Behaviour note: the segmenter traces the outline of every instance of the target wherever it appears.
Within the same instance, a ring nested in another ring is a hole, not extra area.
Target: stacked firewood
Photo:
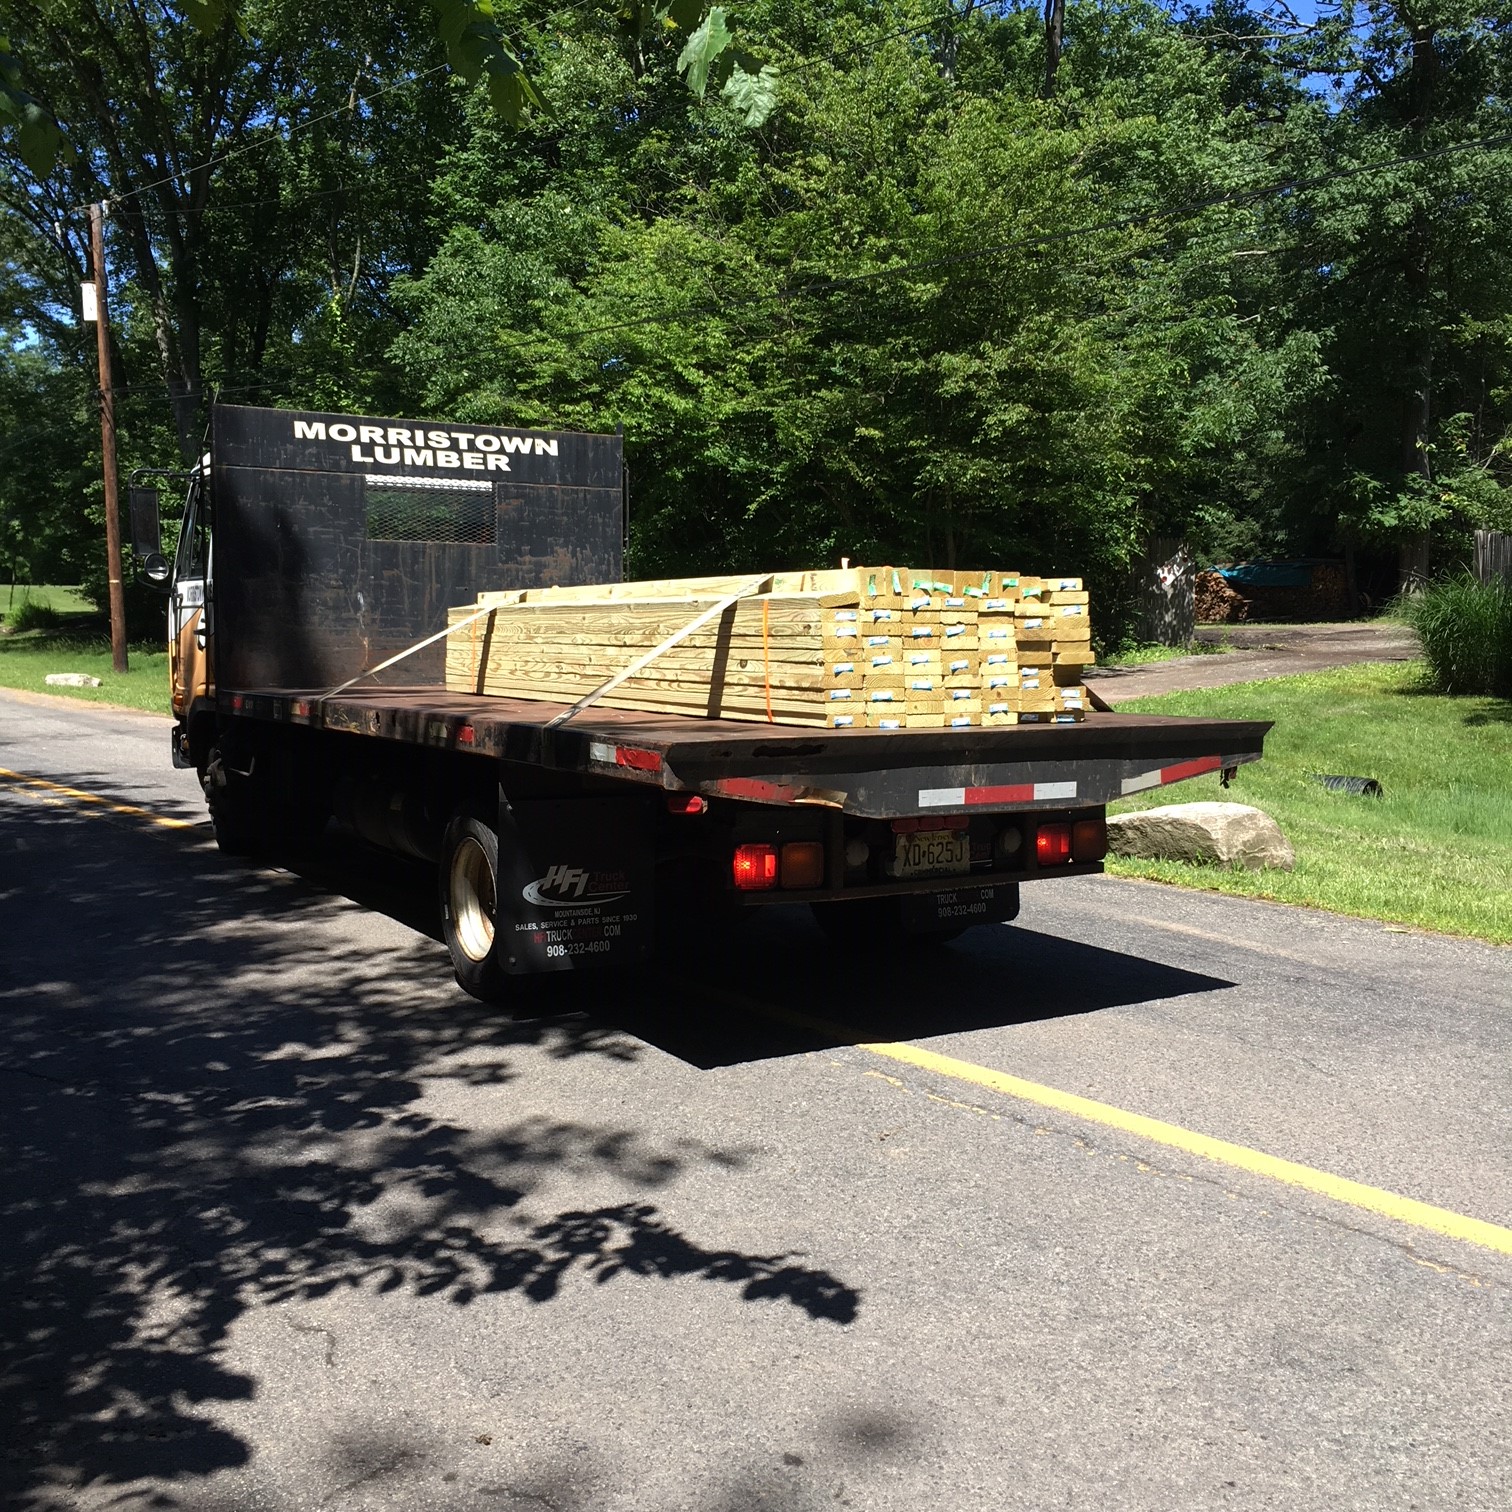
[[[1196,574],[1194,581],[1194,606],[1196,622],[1210,624],[1239,622],[1248,618],[1251,603],[1228,584],[1225,578],[1217,571],[1204,571]]]

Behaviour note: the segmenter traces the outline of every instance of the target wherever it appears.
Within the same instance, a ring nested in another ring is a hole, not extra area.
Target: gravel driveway
[[[1109,705],[1155,694],[1213,688],[1367,662],[1396,662],[1412,660],[1418,655],[1418,643],[1410,627],[1396,622],[1382,621],[1311,625],[1244,625],[1199,627],[1198,641],[1238,648],[1219,655],[1203,654],[1127,669],[1096,667],[1087,669],[1087,680],[1096,684],[1096,691]]]

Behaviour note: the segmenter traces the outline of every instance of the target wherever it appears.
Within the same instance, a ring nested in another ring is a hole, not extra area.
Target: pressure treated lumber
[[[648,658],[647,664],[597,700],[606,707],[819,727],[938,728],[1082,718],[1081,668],[1091,660],[1087,596],[1079,579],[1039,579],[1013,572],[862,567],[751,577],[712,577],[490,592],[452,611],[446,663],[447,686],[460,691],[573,704],[597,692],[617,671]],[[758,587],[688,634],[685,627],[738,591]]]

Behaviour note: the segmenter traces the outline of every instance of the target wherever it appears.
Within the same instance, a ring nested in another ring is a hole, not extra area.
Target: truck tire
[[[315,850],[327,822],[328,810],[318,793],[296,773],[280,782],[266,775],[261,761],[245,772],[228,765],[220,748],[211,748],[201,780],[218,849],[224,855],[241,858],[303,858]]]
[[[494,829],[471,815],[459,815],[450,822],[443,837],[439,870],[439,893],[444,935],[458,984],[469,994],[485,1002],[499,1003],[505,999],[507,978],[499,963],[496,921],[498,863],[498,838]]]
[[[815,903],[810,906],[815,922],[833,944],[848,949],[874,948],[878,941],[903,937],[911,944],[926,947],[946,944],[960,937],[972,926],[967,924],[942,926],[927,930],[906,926],[903,921],[900,900],[896,895],[836,902]]]
[[[220,748],[212,748],[200,777],[217,846],[222,855],[239,858],[259,855],[265,846],[267,827],[266,807],[260,785],[250,778],[242,777],[226,768]]]

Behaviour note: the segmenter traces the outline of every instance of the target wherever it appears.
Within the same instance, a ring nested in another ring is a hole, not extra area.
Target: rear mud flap
[[[947,891],[903,895],[900,901],[904,927],[911,932],[925,933],[958,927],[1009,921],[1017,917],[1019,910],[1019,884],[1010,883],[991,886],[965,886]]]
[[[496,924],[500,934],[500,965],[512,975],[631,964],[649,959],[653,943],[654,841],[652,810],[643,799],[611,798],[523,799],[512,804],[501,795],[499,814],[499,868]]]

